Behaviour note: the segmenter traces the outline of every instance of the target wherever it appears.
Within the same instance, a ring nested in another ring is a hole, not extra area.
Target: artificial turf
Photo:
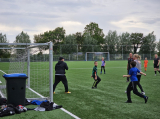
[[[127,99],[125,92],[127,85],[126,78],[121,77],[123,74],[127,74],[127,61],[106,61],[106,74],[100,74],[100,66],[101,62],[99,62],[98,69],[98,74],[102,81],[98,85],[98,89],[90,89],[94,81],[91,77],[92,69],[94,65],[92,61],[69,61],[67,62],[69,69],[66,73],[66,77],[67,75],[69,90],[73,93],[69,94],[64,94],[64,88],[62,82],[58,85],[55,91],[54,98],[54,102],[60,105],[63,105],[64,108],[79,117],[83,119],[123,119],[129,118],[132,119],[143,119],[141,118],[150,119],[160,119],[160,96],[159,92],[160,90],[159,86],[160,82],[160,76],[158,72],[156,77],[154,76],[153,61],[149,61],[148,67],[146,72],[147,76],[142,76],[141,80],[141,84],[146,94],[149,98],[147,104],[144,103],[144,99],[137,96],[131,93],[132,102],[134,103],[128,104],[124,103]],[[48,112],[42,112],[30,111],[21,114],[8,117],[4,117],[4,119],[13,118],[14,119],[20,118],[47,119],[53,118],[58,119],[67,119],[72,117],[60,110],[55,110]],[[5,70],[5,67],[7,67],[7,63],[0,63],[0,69]],[[142,66],[142,71],[144,71],[143,65]],[[56,61],[53,65],[55,66]],[[143,60],[142,63],[143,64]]]

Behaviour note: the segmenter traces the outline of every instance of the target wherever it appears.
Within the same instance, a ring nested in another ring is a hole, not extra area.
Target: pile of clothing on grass
[[[44,101],[34,100],[30,101],[32,100],[28,100],[26,99],[25,105],[40,105],[37,107],[32,109],[28,108],[27,108],[24,106],[20,105],[16,106],[16,107],[11,104],[7,104],[7,99],[5,98],[0,98],[0,104],[1,108],[0,113],[0,117],[12,115],[17,114],[21,114],[19,113],[25,112],[29,110],[42,111],[50,111],[56,109],[62,108],[62,106],[61,105],[57,105],[53,102],[50,102],[46,100]]]

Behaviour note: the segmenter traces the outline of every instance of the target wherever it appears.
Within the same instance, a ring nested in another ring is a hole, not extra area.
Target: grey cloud
[[[62,27],[60,23],[66,21],[71,21],[83,23],[84,27],[91,22],[95,22],[99,24],[99,27],[103,29],[104,33],[107,34],[109,30],[117,30],[119,33],[126,32],[128,29],[120,28],[110,23],[113,22],[117,22],[125,19],[129,17],[137,19],[129,20],[127,22],[134,23],[141,22],[147,25],[157,26],[158,22],[160,18],[154,16],[159,16],[160,6],[160,0],[113,0],[115,1],[109,0],[24,0],[26,1],[20,0],[1,0],[0,9],[0,24],[12,27],[21,27],[24,31],[31,32],[39,32],[43,31],[43,27],[49,30],[53,29],[57,27]],[[138,31],[148,33],[148,29],[137,28],[133,28],[128,26],[129,27],[129,32],[133,32]],[[79,31],[83,32],[82,26],[74,30],[75,32]],[[160,32],[158,28],[154,30],[156,33]],[[70,33],[70,29],[66,29],[67,33]],[[17,32],[22,32],[17,30],[16,34],[14,31],[15,37],[17,34]],[[158,39],[160,37],[156,34]],[[14,36],[8,36],[11,38]],[[8,34],[13,34],[11,33],[5,33]]]
[[[149,19],[141,21],[144,23],[151,24],[156,24],[154,23],[160,22],[160,18],[151,18]]]

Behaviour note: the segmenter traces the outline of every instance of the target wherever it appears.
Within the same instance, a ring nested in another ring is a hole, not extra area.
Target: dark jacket
[[[68,70],[68,67],[66,63],[62,61],[58,61],[58,62],[55,67],[55,69],[56,73],[54,74],[60,74],[64,75],[65,74],[65,70]]]

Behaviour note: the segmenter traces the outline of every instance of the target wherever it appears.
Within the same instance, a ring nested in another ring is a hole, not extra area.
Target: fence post
[[[60,46],[60,57],[61,55],[61,44]]]
[[[77,46],[77,62],[78,60],[78,44]]]
[[[122,61],[123,59],[123,44],[122,46]]]
[[[69,55],[69,62],[70,60],[70,53]]]

